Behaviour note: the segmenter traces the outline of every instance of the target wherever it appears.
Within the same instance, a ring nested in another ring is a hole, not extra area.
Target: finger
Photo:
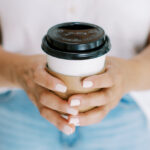
[[[105,88],[112,87],[113,85],[113,79],[109,72],[109,71],[104,72],[106,73],[91,76],[84,79],[82,84],[84,88]]]
[[[92,110],[88,111],[84,113],[81,113],[77,116],[70,116],[69,120],[69,124],[72,124],[76,126],[86,126],[98,123],[107,115],[109,111],[107,107],[103,106],[105,107],[98,107]]]
[[[36,97],[30,92],[27,93],[29,98],[36,107],[38,107],[37,103],[36,102]]]
[[[55,77],[49,74],[45,69],[45,67],[41,67],[41,66],[37,68],[34,74],[34,81],[41,86],[46,88],[50,90],[56,91],[64,93],[67,91],[67,88],[63,82]]]
[[[47,107],[57,111],[69,114],[76,115],[78,114],[78,110],[76,108],[72,108],[68,103],[68,102],[62,99],[51,92],[49,91],[43,91],[45,92],[41,93],[40,98],[41,105],[42,104]]]
[[[113,94],[111,89],[106,89],[96,92],[85,94],[79,94],[71,96],[68,100],[69,105],[73,107],[74,106],[78,106],[86,108],[91,107],[93,107],[105,105],[111,102],[112,98],[113,98]]]
[[[51,123],[56,126],[59,130],[68,135],[72,134],[75,130],[75,129],[74,125],[69,125],[67,121],[67,120],[62,117],[61,116],[59,113],[50,109],[43,107],[40,112],[42,116],[46,119]]]

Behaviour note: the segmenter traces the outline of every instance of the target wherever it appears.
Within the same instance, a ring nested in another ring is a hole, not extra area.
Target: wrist
[[[26,57],[21,55],[20,55],[14,58],[17,60],[13,60],[12,67],[11,65],[14,75],[13,81],[15,85],[16,86],[20,88],[24,87],[23,86],[23,83],[24,79],[23,79],[26,73],[27,73],[26,68],[27,66],[25,62],[29,60],[24,58]]]
[[[28,56],[25,56],[17,54],[10,54],[11,56],[9,57],[11,57],[9,61],[9,65],[8,63],[9,68],[8,68],[10,73],[9,75],[9,79],[11,83],[12,83],[14,87],[21,88],[22,88],[22,83],[23,79],[22,81],[25,72],[26,64],[25,62],[29,61],[28,60],[26,57]]]
[[[8,52],[4,51],[1,51],[0,54],[1,55],[0,62],[0,69],[1,67],[0,74],[0,79],[1,83],[0,86],[5,87],[21,87],[20,81],[21,79],[22,74],[20,73],[23,71],[21,71],[24,66],[26,66],[24,62],[25,62],[25,58],[26,56],[21,55]],[[27,59],[26,60],[27,62]]]
[[[15,81],[16,75],[15,71],[16,67],[15,68],[14,54],[12,54],[3,50],[0,50],[0,69],[1,67],[0,72],[0,86],[5,87],[16,87],[16,83]],[[17,60],[17,57],[16,58]]]
[[[18,86],[16,87],[23,88],[23,90],[30,79],[31,81],[33,77],[34,61],[34,56],[31,56],[19,55],[18,60],[14,61],[14,66],[13,66],[15,74],[15,84]]]
[[[41,64],[42,66],[44,62],[44,67],[46,63],[45,62],[46,60],[44,55],[29,55],[31,56],[20,55],[18,59],[20,60],[16,62],[16,72],[15,70],[16,74],[16,83],[19,87],[25,89],[23,88],[27,88],[25,87],[30,85],[27,84],[31,84],[29,83],[33,82],[34,76],[35,76],[35,72],[36,68],[41,67]]]

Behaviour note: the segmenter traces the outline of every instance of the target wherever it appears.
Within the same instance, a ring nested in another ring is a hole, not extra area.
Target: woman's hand
[[[45,68],[46,64],[46,60],[45,56],[41,55],[36,55],[34,56],[20,56],[22,57],[20,62],[17,63],[20,65],[16,65],[17,78],[17,82],[19,86],[25,90],[29,97],[32,101],[38,108],[42,116],[57,127],[60,130],[67,134],[69,134],[73,133],[75,129],[73,125],[69,125],[67,120],[63,118],[61,114],[58,112],[63,112],[61,113],[76,115],[78,112],[78,110],[74,108],[70,107],[68,103],[59,97],[55,95],[52,91],[56,91],[64,93],[66,92],[67,88],[63,82],[46,72]]]
[[[85,94],[80,94],[74,95],[69,98],[69,102],[70,106],[74,106],[76,108],[81,109],[79,108],[85,109],[90,107],[94,107],[94,109],[88,111],[83,113],[80,113],[76,116],[70,116],[69,120],[70,124],[85,126],[92,124],[98,123],[99,122],[115,107],[116,107],[123,95],[131,90],[135,81],[136,77],[139,75],[134,74],[135,65],[136,63],[130,60],[126,60],[112,57],[107,57],[106,64],[106,70],[104,73],[96,75],[91,76],[84,79],[82,84],[84,88],[97,88],[101,89],[97,92]]]

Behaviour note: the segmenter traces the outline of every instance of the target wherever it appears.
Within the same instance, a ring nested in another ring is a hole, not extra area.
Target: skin
[[[66,114],[71,114],[67,111],[72,110],[78,114],[78,110],[74,108],[71,108],[69,104],[53,93],[56,91],[56,85],[59,84],[65,86],[63,82],[60,80],[47,73],[45,69],[46,61],[46,57],[43,55],[26,56],[17,54],[14,54],[6,52],[0,46],[0,87],[15,87],[24,89],[25,91],[28,95],[30,99],[37,107],[41,115],[50,122],[58,128],[58,129],[67,134],[70,134],[70,132],[74,132],[75,128],[74,125],[70,125],[67,120],[62,117],[57,111],[60,111]],[[66,131],[66,127],[71,128],[71,131]],[[44,105],[45,101],[49,101],[48,105]]]
[[[91,125],[92,124],[99,123],[112,109],[116,107],[123,95],[129,92],[134,90],[135,91],[146,90],[150,89],[150,43],[144,50],[142,53],[133,58],[129,60],[122,59],[114,57],[107,57],[106,72],[102,74],[96,75],[95,75],[85,78],[82,82],[83,85],[84,81],[91,81],[93,84],[92,88],[100,88],[101,90],[97,92],[86,94],[82,94],[74,95],[69,98],[69,103],[71,104],[72,99],[77,99],[80,101],[80,105],[77,107],[81,106],[85,106],[83,107],[88,108],[89,106],[93,106],[96,108],[91,110],[84,113],[80,113],[76,116],[70,116],[69,121],[73,118],[79,119],[78,120],[78,125],[83,126]]]
[[[135,90],[143,90],[150,89],[150,50],[150,43],[144,50],[144,51],[135,57],[129,60],[122,59],[114,57],[107,57],[106,64],[106,71],[102,74],[91,76],[86,78],[82,81],[82,85],[86,81],[93,81],[93,88],[99,88],[100,90],[96,92],[85,94],[79,94],[71,96],[68,100],[68,102],[63,100],[54,93],[56,90],[56,85],[59,84],[65,86],[62,81],[47,73],[45,69],[46,60],[45,56],[41,55],[27,56],[5,52],[1,46],[0,49],[0,87],[18,87],[24,89],[27,93],[32,102],[36,105],[39,110],[41,115],[63,132],[67,134],[72,134],[75,130],[75,124],[71,123],[71,119],[74,118],[78,119],[78,125],[85,126],[93,124],[98,123],[118,104],[122,96],[130,91]],[[95,108],[86,112],[77,114],[78,113],[78,109],[81,105],[86,108],[88,108],[93,105]],[[81,102],[79,106],[71,107],[70,104],[73,99],[77,99]],[[58,111],[61,111],[69,116],[68,120],[64,119]],[[76,112],[76,114],[72,115],[71,111]]]

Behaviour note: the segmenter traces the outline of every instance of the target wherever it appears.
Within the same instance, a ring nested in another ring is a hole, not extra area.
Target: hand
[[[33,56],[22,56],[21,60],[22,61],[17,63],[20,64],[16,66],[18,83],[20,87],[24,89],[33,103],[37,106],[42,116],[45,118],[54,125],[60,130],[67,134],[70,134],[74,132],[75,128],[73,125],[69,125],[67,120],[64,118],[62,116],[59,112],[63,112],[61,113],[76,115],[78,112],[78,110],[74,108],[70,107],[68,103],[59,97],[55,95],[52,91],[56,91],[64,93],[66,92],[67,88],[63,82],[46,72],[45,68],[46,64],[46,60],[45,56],[41,55],[37,55]]]
[[[94,109],[88,111],[83,113],[80,113],[76,116],[70,116],[69,120],[70,124],[85,126],[97,123],[101,121],[114,107],[116,107],[123,95],[132,89],[132,84],[135,77],[132,70],[134,70],[134,64],[131,60],[127,60],[111,57],[107,57],[106,64],[106,70],[104,73],[88,77],[83,80],[82,84],[84,88],[97,88],[101,89],[97,92],[85,94],[79,94],[71,96],[68,101],[70,105],[75,107],[79,109],[80,111],[80,108],[85,109],[90,107],[94,107]]]

